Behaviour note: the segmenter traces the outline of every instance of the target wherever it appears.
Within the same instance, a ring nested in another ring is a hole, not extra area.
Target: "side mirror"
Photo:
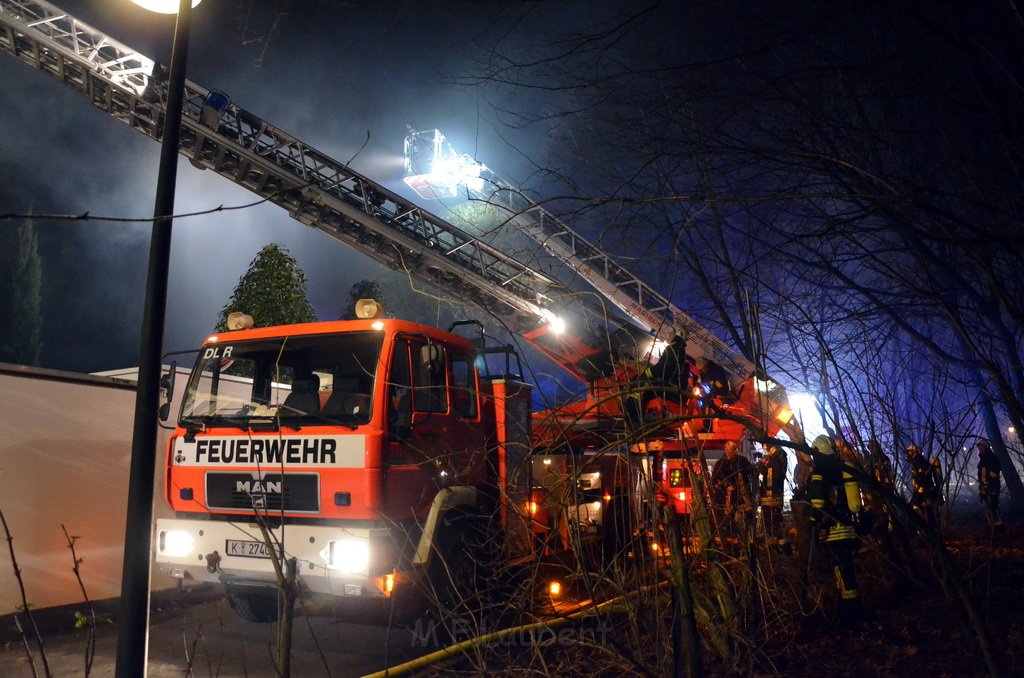
[[[421,364],[426,365],[431,372],[436,370],[439,362],[441,362],[441,369],[443,369],[443,353],[440,347],[435,344],[429,343],[420,348],[420,360]]]
[[[161,421],[167,421],[170,413],[170,404],[173,398],[176,374],[176,361],[172,361],[169,368],[169,371],[161,375],[159,385],[164,402],[159,406],[158,415]]]

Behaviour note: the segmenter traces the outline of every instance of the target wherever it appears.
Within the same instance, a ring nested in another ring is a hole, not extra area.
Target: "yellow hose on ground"
[[[499,641],[510,635],[541,629],[552,629],[579,618],[602,611],[619,611],[613,607],[626,599],[650,590],[654,586],[647,586],[638,591],[631,592],[593,606],[582,607],[575,612],[555,618],[500,630],[478,636],[389,668],[370,674],[365,675],[361,678],[396,678],[463,653],[477,646]],[[661,582],[657,587],[663,587],[668,582]]]

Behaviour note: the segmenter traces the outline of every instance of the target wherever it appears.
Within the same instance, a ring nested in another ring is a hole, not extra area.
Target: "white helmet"
[[[830,455],[834,453],[831,440],[827,435],[818,435],[812,443],[813,448],[822,454]]]

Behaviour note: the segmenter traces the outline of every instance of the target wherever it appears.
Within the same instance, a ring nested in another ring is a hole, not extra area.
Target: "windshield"
[[[372,414],[371,404],[375,376],[381,355],[382,333],[367,331],[218,343],[205,347],[191,376],[181,411],[181,422],[211,425],[245,425],[262,420],[283,422],[291,425],[336,423],[352,426],[368,423]]]

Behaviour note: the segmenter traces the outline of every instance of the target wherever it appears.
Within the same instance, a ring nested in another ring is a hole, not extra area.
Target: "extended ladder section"
[[[756,392],[747,394],[744,409],[753,419],[763,422],[773,419],[772,425],[784,429],[791,440],[802,440],[803,435],[788,404],[785,390],[757,371],[752,363],[644,282],[615,262],[612,258],[488,169],[481,166],[482,184],[465,183],[468,192],[507,212],[506,219],[537,241],[556,258],[564,262],[601,294],[620,309],[635,326],[666,342],[671,342],[678,326],[687,330],[687,353],[696,357],[702,356],[724,368],[737,389],[752,388]]]
[[[722,366],[740,383],[756,371],[752,363],[667,299],[563,222],[505,181],[485,168],[483,188],[469,191],[492,205],[507,211],[506,219],[538,242],[555,257],[565,263],[596,290],[615,305],[640,329],[667,343],[673,340],[677,326],[687,330],[688,353],[696,357],[702,356]]]
[[[455,197],[459,187],[463,187],[471,197],[481,200],[502,211],[505,219],[540,244],[556,259],[565,264],[614,305],[639,329],[666,343],[673,341],[678,326],[687,330],[688,352],[697,357],[705,357],[726,369],[738,384],[756,372],[753,364],[651,287],[589,241],[481,163],[453,148],[438,129],[423,131],[410,130],[405,142],[407,184],[425,198]]]
[[[751,361],[734,350],[670,301],[567,225],[475,159],[454,149],[439,130],[418,131],[411,129],[405,140],[406,183],[425,199],[456,197],[461,186],[472,197],[483,201],[502,212],[505,220],[536,241],[557,260],[565,264],[606,299],[616,306],[635,327],[666,343],[672,342],[679,327],[685,328],[687,336],[687,354],[696,357],[703,357],[724,368],[736,390],[747,389],[745,408],[752,417],[763,421],[770,417],[787,426],[792,415],[782,388],[757,371]]]
[[[595,355],[608,345],[609,319],[563,296],[568,292],[549,277],[490,246],[228,101],[226,95],[186,82],[180,150],[196,167],[212,170],[287,210],[294,219],[318,229],[395,270],[405,271],[495,315],[513,332],[523,336],[535,334],[554,318],[574,312],[573,331],[585,351],[571,349],[552,355],[572,372],[584,378],[594,378],[606,369],[608,358]],[[165,116],[166,72],[159,64],[43,0],[0,0],[0,49],[87,96],[92,104],[152,139],[160,139]]]

